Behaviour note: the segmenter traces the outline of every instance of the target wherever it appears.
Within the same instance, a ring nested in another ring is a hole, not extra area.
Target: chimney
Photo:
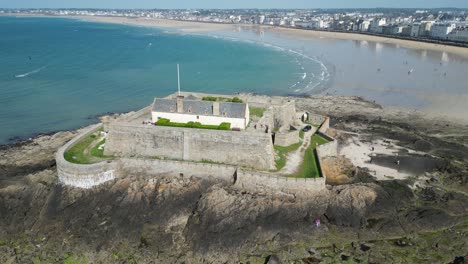
[[[215,102],[217,101],[213,102],[213,107],[212,105],[213,110],[213,114],[214,116],[218,116],[220,115],[219,108],[219,102]]]
[[[182,96],[177,96],[176,102],[177,106],[177,112],[179,113],[183,113],[184,111],[183,101],[184,97]]]

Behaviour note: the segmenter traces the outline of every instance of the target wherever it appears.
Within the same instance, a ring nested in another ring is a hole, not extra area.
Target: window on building
[[[195,117],[198,119],[199,119],[199,116]]]

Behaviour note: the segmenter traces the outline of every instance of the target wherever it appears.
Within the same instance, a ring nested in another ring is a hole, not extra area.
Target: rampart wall
[[[59,180],[64,185],[81,188],[91,188],[111,180],[131,174],[137,175],[141,173],[148,176],[156,176],[157,174],[166,173],[175,177],[181,175],[188,177],[192,176],[204,178],[213,178],[225,181],[234,185],[234,187],[254,192],[276,193],[280,192],[297,195],[306,195],[312,192],[320,191],[325,189],[325,178],[307,179],[288,178],[275,175],[271,173],[265,173],[241,169],[236,166],[232,166],[219,164],[201,163],[182,161],[138,158],[121,158],[115,161],[103,162],[95,164],[82,165],[70,163],[63,159],[63,152],[65,146],[57,154],[57,164]],[[85,136],[84,133],[70,142],[70,146]],[[93,127],[89,133],[95,132],[98,127]]]
[[[278,128],[285,127],[288,129],[290,128],[288,127],[296,122],[296,111],[295,102],[294,100],[290,100],[281,105],[277,105],[273,106],[274,118],[274,123],[275,128]]]
[[[338,144],[336,140],[333,140],[325,144],[321,145],[317,147],[317,151],[320,158],[331,157],[339,155],[338,154],[337,148],[338,150]]]
[[[323,134],[327,134],[326,133],[330,126],[330,119],[329,117],[325,117],[324,121],[323,122],[322,124],[321,122],[321,126],[320,126],[318,131]]]
[[[118,120],[121,122],[128,122],[132,120],[136,119],[144,115],[150,115],[152,106],[151,105],[137,111],[127,113],[119,116],[115,119],[114,119],[110,117],[103,118],[103,126],[105,131],[108,131],[109,127],[108,128],[109,124]]]
[[[281,192],[298,195],[307,194],[311,192],[323,190],[326,188],[325,183],[326,178],[290,178],[274,175],[276,174],[249,171],[238,170],[237,179],[235,186],[239,188],[255,192],[264,192],[268,193],[273,191],[276,192]]]
[[[136,156],[143,157],[165,157],[171,159],[197,161],[207,161],[249,167],[257,169],[266,170],[274,168],[274,151],[271,136],[267,134],[246,132],[182,128],[142,125],[128,125],[124,123],[115,123],[109,125],[109,133],[106,141],[105,154],[110,155],[128,157]]]
[[[154,159],[132,158],[122,158],[118,161],[117,165],[120,175],[124,175],[129,173],[138,174],[152,175],[164,173],[169,173],[173,175],[178,175],[183,174],[184,176],[207,177],[212,177],[232,183],[234,183],[234,175],[237,169],[237,166],[232,166],[219,164],[190,162],[186,161],[164,160]]]
[[[296,131],[279,132],[275,133],[275,140],[274,144],[277,145],[286,147],[299,142],[300,137],[299,136],[299,130],[294,130]]]
[[[336,157],[338,154],[338,141],[332,137],[328,136],[326,133],[329,128],[329,124],[330,120],[329,117],[326,117],[321,125],[318,130],[317,133],[321,136],[328,140],[329,142],[321,145],[316,148],[316,160],[319,171],[322,177],[322,178],[326,179],[327,177],[322,169],[322,167],[323,159],[329,157]]]
[[[71,163],[65,160],[64,155],[65,151],[67,150],[77,142],[93,133],[103,126],[101,124],[92,126],[84,132],[74,138],[58,150],[56,154],[56,160],[59,182],[66,185],[82,188],[90,188],[97,185],[116,178],[117,174],[116,169],[116,161],[105,161],[100,163],[85,165]]]
[[[325,116],[309,113],[309,120],[311,123],[316,125],[321,124],[325,121],[326,117]]]
[[[201,177],[212,177],[232,183],[238,188],[256,192],[282,192],[297,195],[305,195],[313,191],[325,190],[326,175],[320,178],[310,179],[287,178],[270,173],[243,169],[238,166],[217,164],[203,162],[181,161],[166,159],[142,158],[142,153],[150,157],[159,156],[154,154],[151,149],[166,151],[168,156],[173,155],[182,159],[193,159],[201,156],[215,159],[221,156],[226,156],[228,164],[233,159],[240,162],[245,161],[246,165],[261,162],[268,164],[267,160],[273,157],[273,150],[269,133],[263,137],[256,133],[247,133],[231,131],[204,130],[193,133],[192,129],[175,129],[168,127],[159,127],[139,125],[129,126],[114,123],[109,125],[110,131],[106,144],[106,150],[121,147],[127,152],[125,156],[116,160],[87,165],[75,164],[69,162],[64,159],[64,152],[80,140],[101,128],[102,124],[92,126],[59,149],[56,155],[57,167],[59,182],[65,185],[81,188],[90,188],[126,175],[130,173],[143,173],[147,175],[165,173],[172,175],[182,175]],[[325,134],[329,126],[329,118],[323,118],[321,127],[325,132],[318,131],[331,142],[317,147],[317,158],[320,167],[321,158],[337,155],[337,141]],[[149,113],[150,108],[146,108],[139,111],[131,113],[118,120],[130,120]],[[258,158],[257,153],[267,153],[268,157]],[[268,146],[268,149],[262,149],[257,146]],[[247,149],[242,149],[241,145],[248,145]],[[224,154],[219,154],[219,147]],[[130,138],[137,137],[137,141]],[[129,157],[133,155],[138,155],[138,157]],[[230,155],[231,151],[234,156]]]

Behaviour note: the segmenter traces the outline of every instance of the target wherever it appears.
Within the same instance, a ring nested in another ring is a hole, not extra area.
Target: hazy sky
[[[54,8],[62,7],[91,8],[351,8],[392,7],[413,7],[424,8],[449,7],[468,8],[468,0],[232,0],[228,1],[224,0],[78,0],[0,0],[0,8],[35,8],[39,7]]]

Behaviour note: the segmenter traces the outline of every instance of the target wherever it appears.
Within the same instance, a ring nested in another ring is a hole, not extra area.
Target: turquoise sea
[[[95,122],[97,115],[109,112],[124,112],[137,109],[150,104],[154,96],[165,96],[176,91],[177,87],[176,63],[181,63],[181,90],[200,92],[230,94],[240,92],[251,92],[284,95],[291,92],[290,87],[306,86],[309,81],[305,77],[305,67],[310,71],[321,71],[320,64],[312,61],[305,61],[295,54],[258,44],[227,40],[204,36],[176,34],[159,29],[112,24],[94,23],[71,19],[56,18],[0,17],[0,145],[31,137],[37,134],[76,128]]]
[[[246,92],[274,95],[298,95],[311,94],[352,95],[359,96],[386,106],[420,110],[431,114],[447,116],[468,122],[466,103],[468,99],[468,58],[442,50],[431,50],[420,48],[407,48],[398,44],[360,40],[346,40],[318,37],[303,37],[264,28],[233,26],[231,30],[208,32],[196,34],[180,34],[177,29],[171,30],[89,22],[65,18],[0,17],[0,145],[55,131],[73,129],[97,122],[96,116],[110,112],[125,112],[138,109],[149,104],[155,96],[164,96],[177,91],[176,63],[181,64],[181,84],[184,91],[227,94]]]

